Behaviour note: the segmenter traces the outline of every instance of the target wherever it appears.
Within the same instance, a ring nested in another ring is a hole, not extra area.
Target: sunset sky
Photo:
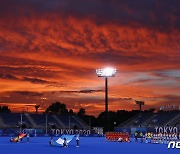
[[[73,109],[76,113],[81,106],[86,109],[87,114],[97,115],[104,110],[104,78],[98,78],[95,72],[96,68],[115,67],[118,71],[115,77],[109,79],[109,109],[114,111],[124,109],[128,110],[135,109],[139,109],[134,100],[141,100],[146,102],[142,109],[157,108],[164,106],[173,105],[180,106],[180,0],[66,0],[0,0],[0,106],[8,105],[11,110],[20,112],[24,111],[31,112],[35,111],[34,105],[39,104],[41,112],[45,109],[52,103],[57,101],[65,103],[68,109]]]

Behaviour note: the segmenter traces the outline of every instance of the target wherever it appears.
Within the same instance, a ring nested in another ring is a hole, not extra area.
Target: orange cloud
[[[139,9],[140,3],[136,4],[122,1],[120,6],[118,1],[109,1],[104,5],[108,9],[105,11],[100,7],[102,2],[88,2],[77,1],[85,7],[80,8],[75,5],[71,5],[71,0],[58,2],[55,6],[53,2],[49,2],[42,5],[28,5],[33,3],[29,1],[20,4],[13,2],[14,10],[4,2],[0,8],[4,15],[0,15],[0,81],[0,102],[16,104],[25,102],[34,104],[34,102],[41,104],[42,110],[55,101],[61,101],[67,104],[68,108],[73,108],[76,112],[80,106],[87,109],[87,112],[95,115],[104,110],[104,80],[96,77],[95,68],[102,68],[105,66],[117,67],[118,73],[115,78],[109,80],[109,85],[110,109],[114,110],[119,109],[135,109],[134,99],[141,99],[147,101],[147,107],[159,106],[163,101],[168,101],[179,96],[179,80],[180,58],[179,54],[180,46],[180,32],[177,23],[179,16],[169,9],[169,16],[162,6],[166,6],[166,3],[155,2],[151,7],[149,4],[143,3],[146,9],[143,8]],[[158,75],[154,72],[166,72],[168,76]],[[173,70],[174,79],[169,76]],[[85,90],[92,93],[81,93]],[[159,13],[159,8],[165,11]],[[100,9],[104,13],[102,17]],[[16,16],[12,11],[16,11]],[[163,17],[167,17],[167,22]],[[13,107],[12,110],[18,110]],[[42,100],[45,96],[46,100]],[[167,96],[169,93],[171,97]]]

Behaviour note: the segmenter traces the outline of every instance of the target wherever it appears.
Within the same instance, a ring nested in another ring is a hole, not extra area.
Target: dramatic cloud
[[[174,101],[174,97],[167,98],[168,95],[179,97],[180,73],[180,0],[141,0],[137,1],[131,0],[100,0],[96,1],[90,0],[18,0],[0,0],[0,102],[10,104],[22,104],[29,103],[41,105],[42,110],[55,101],[61,101],[67,104],[68,108],[72,108],[77,111],[79,107],[84,107],[88,113],[97,114],[104,110],[104,80],[96,77],[95,69],[107,66],[117,67],[118,72],[115,78],[109,79],[109,88],[110,110],[125,109],[133,109],[137,106],[133,103],[137,99],[146,101],[145,109],[153,106],[158,107],[164,101],[169,102]],[[176,105],[180,104],[177,100]]]

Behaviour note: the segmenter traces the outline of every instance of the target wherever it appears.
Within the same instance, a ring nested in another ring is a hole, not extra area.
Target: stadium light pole
[[[103,69],[97,69],[96,72],[97,76],[100,77],[104,77],[105,79],[105,108],[106,122],[106,129],[109,130],[109,123],[108,108],[108,77],[115,77],[115,75],[117,71],[116,69],[112,68],[105,68]]]
[[[136,104],[139,105],[140,115],[142,111],[142,105],[146,104],[143,102],[145,101],[141,101],[135,100]]]
[[[21,113],[20,125],[20,133],[22,133],[22,129],[23,117],[22,118],[23,115]]]
[[[47,114],[46,115],[45,119],[46,117],[46,136],[47,134],[47,126],[48,128],[47,123],[48,123]]]

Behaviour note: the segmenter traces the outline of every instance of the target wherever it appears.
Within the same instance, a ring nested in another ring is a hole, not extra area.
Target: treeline
[[[0,112],[5,112],[10,113],[12,111],[7,107],[9,106],[0,106]]]

